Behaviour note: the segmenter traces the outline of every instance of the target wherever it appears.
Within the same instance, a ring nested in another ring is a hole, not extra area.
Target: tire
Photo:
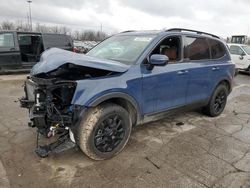
[[[222,84],[218,85],[213,93],[213,94],[210,100],[208,105],[205,107],[204,108],[204,113],[212,117],[215,117],[220,115],[223,111],[226,105],[228,93],[229,93],[228,88],[225,84]]]
[[[82,119],[80,124],[78,128],[78,132],[77,141],[79,146],[84,153],[90,158],[96,160],[103,160],[108,159],[116,155],[123,150],[126,144],[129,139],[132,127],[132,123],[129,114],[125,109],[118,105],[111,103],[101,105],[94,108],[88,110],[86,116]]]

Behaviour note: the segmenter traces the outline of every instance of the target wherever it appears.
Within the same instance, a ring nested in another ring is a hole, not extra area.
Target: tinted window
[[[222,57],[226,54],[225,50],[224,45],[220,44],[222,43],[216,40],[210,39],[208,39],[211,51],[212,59],[217,59]]]
[[[31,45],[32,41],[31,43],[31,36],[27,35],[18,35],[18,39],[19,45]]]
[[[191,60],[197,60],[210,59],[210,53],[208,44],[205,38],[187,37],[186,37],[185,41],[184,58]]]
[[[16,46],[14,44],[14,38],[12,33],[4,33],[0,34],[0,47],[12,47]]]
[[[242,49],[238,46],[233,45],[231,46],[230,47],[230,53],[236,55],[242,55],[244,53]]]

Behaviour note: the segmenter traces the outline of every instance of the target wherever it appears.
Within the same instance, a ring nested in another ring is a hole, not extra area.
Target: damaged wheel
[[[89,157],[95,160],[102,160],[110,158],[114,156],[120,152],[125,146],[129,138],[131,132],[132,126],[131,120],[128,113],[125,109],[120,106],[115,104],[109,103],[110,104],[105,104],[89,110],[84,118],[83,118],[79,127],[78,135],[78,139],[79,145],[82,151]]]
[[[228,87],[224,84],[220,84],[215,90],[209,103],[204,109],[204,112],[208,115],[212,117],[215,117],[221,114],[223,111],[226,105],[228,93]]]

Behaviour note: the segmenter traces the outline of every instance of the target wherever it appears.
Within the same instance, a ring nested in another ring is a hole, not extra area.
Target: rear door
[[[184,56],[184,60],[185,64],[188,64],[189,70],[189,77],[187,93],[186,100],[187,104],[202,103],[206,101],[209,96],[209,92],[212,85],[213,79],[211,76],[211,73],[213,65],[210,56],[209,44],[205,37],[187,36],[185,38]]]
[[[16,33],[14,32],[0,32],[0,67],[3,68],[10,68],[17,67],[21,66],[21,58],[18,43],[16,37]]]
[[[70,36],[62,34],[44,34],[42,35],[43,39],[44,47],[45,50],[51,48],[55,47],[58,48],[66,50],[73,51],[73,41]]]
[[[236,66],[236,68],[243,69],[247,69],[249,65],[248,64],[248,60],[245,53],[241,47],[237,45],[230,45],[229,47],[232,59]]]

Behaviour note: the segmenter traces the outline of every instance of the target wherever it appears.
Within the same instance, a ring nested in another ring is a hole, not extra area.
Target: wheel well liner
[[[221,84],[225,84],[227,86],[228,90],[229,93],[232,89],[232,87],[229,81],[225,79],[223,80],[222,80],[218,83],[216,87],[220,85]]]

